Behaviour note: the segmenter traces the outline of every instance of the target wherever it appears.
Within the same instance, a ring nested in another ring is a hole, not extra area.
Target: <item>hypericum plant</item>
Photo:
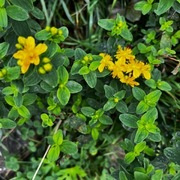
[[[0,107],[0,134],[2,151],[6,168],[11,170],[13,179],[56,179],[60,180],[67,179],[71,180],[84,179],[151,179],[157,180],[161,179],[178,178],[180,173],[179,162],[179,138],[177,121],[179,104],[178,83],[174,80],[179,71],[179,24],[173,14],[179,15],[179,1],[156,0],[138,1],[133,8],[142,12],[141,16],[145,15],[146,24],[142,24],[138,20],[137,25],[133,25],[122,15],[118,14],[114,19],[99,19],[98,24],[106,34],[104,39],[100,39],[98,46],[93,43],[87,51],[81,47],[70,47],[65,43],[69,36],[69,29],[64,26],[58,28],[49,24],[45,27],[37,26],[36,18],[44,18],[41,10],[34,6],[33,0],[1,0],[0,5],[0,30],[2,43],[0,43]],[[17,145],[21,144],[20,152],[9,151],[7,140]],[[173,64],[173,69],[167,70],[172,61],[177,64]],[[61,1],[62,5],[66,7],[65,1]],[[45,10],[45,2],[41,1],[43,5]],[[45,11],[46,19],[48,19],[48,15]],[[16,138],[10,138],[13,134]],[[169,75],[172,71],[173,75]]]

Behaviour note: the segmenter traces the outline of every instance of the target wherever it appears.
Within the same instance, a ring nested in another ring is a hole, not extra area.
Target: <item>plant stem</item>
[[[40,163],[39,163],[38,167],[35,172],[33,176],[32,180],[35,180],[36,177],[38,172],[39,172],[40,167],[41,167],[44,160],[51,146],[52,145],[48,145],[48,146],[42,158]],[[56,133],[58,129],[62,122],[62,120],[60,120],[57,124],[54,130],[54,135]]]

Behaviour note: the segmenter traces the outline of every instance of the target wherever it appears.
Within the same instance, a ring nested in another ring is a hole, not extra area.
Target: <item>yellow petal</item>
[[[47,50],[47,45],[45,44],[39,43],[41,44],[38,44],[35,48],[35,52],[39,55],[43,53]]]
[[[34,60],[30,62],[34,64],[34,65],[38,65],[40,63],[40,59],[38,55],[37,57],[32,59]]]
[[[21,71],[23,74],[26,73],[29,68],[30,64],[28,61],[24,61],[22,64],[21,69]]]
[[[25,38],[21,36],[19,36],[18,39],[19,44],[24,45],[26,41],[26,38]]]
[[[151,73],[148,71],[147,71],[143,72],[143,74],[144,78],[148,80],[149,79],[151,78]]]
[[[27,37],[25,47],[26,49],[31,50],[35,48],[35,40],[32,36],[28,36],[30,37]]]
[[[103,65],[105,64],[100,64],[98,68],[99,72],[103,72],[105,66]]]
[[[25,55],[26,55],[24,51],[22,50],[21,50],[17,51],[17,52],[13,54],[13,57],[16,59],[24,59]]]

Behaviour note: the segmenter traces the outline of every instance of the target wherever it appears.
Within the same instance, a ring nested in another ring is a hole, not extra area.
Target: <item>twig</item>
[[[52,145],[48,145],[48,146],[45,153],[44,154],[42,158],[40,163],[39,163],[38,167],[35,172],[33,176],[32,180],[35,180],[36,177],[38,172],[39,172],[39,170],[48,152],[51,146]],[[56,133],[58,129],[62,122],[62,120],[60,120],[57,124],[54,130],[54,135]]]

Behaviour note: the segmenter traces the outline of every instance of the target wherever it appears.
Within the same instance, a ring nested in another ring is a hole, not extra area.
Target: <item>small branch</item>
[[[39,163],[38,167],[35,172],[33,177],[32,180],[35,180],[36,177],[38,172],[39,172],[40,167],[41,167],[43,162],[45,158],[48,153],[49,149],[50,149],[51,145],[48,145],[48,146],[45,153],[44,154],[42,158],[40,163]],[[54,129],[54,135],[56,133],[58,129],[62,122],[62,120],[60,120],[57,124]]]
[[[10,131],[8,131],[6,135],[2,137],[1,142],[5,141],[3,140],[5,139],[13,132],[15,128],[11,129]]]

